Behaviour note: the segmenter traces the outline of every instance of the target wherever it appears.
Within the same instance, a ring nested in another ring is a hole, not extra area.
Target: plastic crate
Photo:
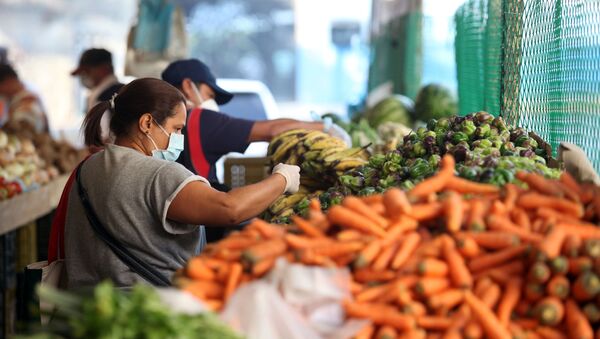
[[[258,158],[227,158],[224,163],[225,172],[224,177],[225,184],[231,188],[235,188],[259,182],[260,181],[267,177],[270,172],[270,159],[266,157],[262,157]]]

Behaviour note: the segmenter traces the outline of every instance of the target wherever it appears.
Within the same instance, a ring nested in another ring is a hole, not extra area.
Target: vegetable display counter
[[[16,229],[49,213],[57,206],[63,189],[69,176],[63,174],[47,184],[42,186],[38,189],[22,193],[10,199],[0,202],[0,235],[1,235]]]

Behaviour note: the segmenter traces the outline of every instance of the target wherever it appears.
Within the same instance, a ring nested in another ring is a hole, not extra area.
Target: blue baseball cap
[[[196,83],[203,83],[209,86],[215,93],[215,101],[220,105],[227,103],[233,98],[233,94],[228,92],[217,85],[216,79],[206,64],[197,59],[186,59],[173,62],[161,73],[162,79],[174,86],[180,88],[184,79],[188,78]]]

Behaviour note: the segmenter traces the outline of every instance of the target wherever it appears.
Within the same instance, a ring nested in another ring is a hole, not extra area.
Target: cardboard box
[[[224,167],[225,171],[224,176],[224,183],[231,188],[235,188],[259,182],[268,176],[270,172],[270,160],[266,157],[262,157],[258,158],[227,158],[224,163]]]

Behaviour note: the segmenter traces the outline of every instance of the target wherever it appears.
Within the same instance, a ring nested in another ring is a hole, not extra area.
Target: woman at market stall
[[[195,175],[175,161],[184,147],[182,131],[186,122],[185,98],[176,88],[161,80],[145,78],[136,80],[125,86],[111,100],[99,103],[88,114],[84,122],[85,141],[88,145],[101,142],[101,120],[104,112],[110,108],[112,115],[110,126],[116,143],[107,145],[104,150],[93,155],[80,166],[78,177],[69,194],[65,231],[65,258],[68,289],[92,285],[109,278],[118,286],[127,288],[142,279],[156,285],[167,285],[173,273],[184,265],[187,259],[200,250],[199,224],[236,224],[256,216],[263,211],[281,194],[299,190],[299,167],[281,164],[276,166],[272,175],[261,182],[225,193],[212,189],[205,178]]]

